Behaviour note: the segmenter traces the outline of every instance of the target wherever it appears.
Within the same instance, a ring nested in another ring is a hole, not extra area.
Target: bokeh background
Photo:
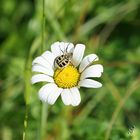
[[[60,98],[57,101],[53,106],[46,107],[46,114],[42,115],[42,103],[39,101],[37,93],[42,84],[30,85],[31,71],[31,61],[37,56],[41,54],[42,38],[42,30],[43,0],[1,0],[0,3],[0,140],[21,140],[23,134],[25,113],[28,113],[28,126],[25,131],[26,133],[25,139],[28,140],[140,140],[140,0],[50,0],[45,0],[45,28],[43,28],[44,38],[44,50],[49,50],[52,43],[56,41],[67,41],[75,43],[84,43],[86,46],[86,54],[93,53],[97,53],[100,59],[99,63],[103,64],[104,68],[103,76],[98,80],[103,83],[103,87],[99,89],[89,89],[81,88],[81,94],[82,100],[80,105],[77,107],[64,106]],[[47,121],[41,125],[43,119]]]

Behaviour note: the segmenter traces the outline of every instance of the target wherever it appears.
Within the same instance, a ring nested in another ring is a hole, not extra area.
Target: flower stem
[[[28,105],[26,103],[26,108],[24,122],[24,127],[23,136],[23,140],[27,140],[27,132],[28,118]]]
[[[44,48],[45,44],[44,46],[45,36],[45,0],[42,0],[42,41],[41,50],[41,54],[44,50]]]
[[[48,104],[46,103],[42,103],[42,110],[40,111],[42,111],[41,115],[41,119],[40,134],[40,140],[44,140],[45,135],[46,131],[47,116],[48,112],[47,114]],[[44,49],[45,43],[44,45],[45,41],[45,0],[42,0],[42,41],[41,50],[41,54],[44,50]]]
[[[44,140],[45,135],[46,131],[47,126],[46,128],[47,116],[47,114],[48,104],[44,102],[43,104],[42,102],[42,108],[41,121],[40,135],[40,140]]]
[[[27,140],[27,133],[28,119],[28,109],[29,111],[28,107],[29,109],[30,100],[31,86],[30,85],[31,71],[30,66],[31,66],[30,51],[27,58],[27,59],[25,63],[24,75],[25,89],[24,95],[25,103],[25,111],[24,124],[23,139],[23,140]]]

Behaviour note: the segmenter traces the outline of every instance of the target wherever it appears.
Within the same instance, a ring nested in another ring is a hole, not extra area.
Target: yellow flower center
[[[77,69],[73,66],[71,65],[69,65],[63,69],[57,69],[54,74],[54,79],[55,83],[59,86],[57,87],[64,88],[71,88],[77,86],[80,76],[80,74]]]

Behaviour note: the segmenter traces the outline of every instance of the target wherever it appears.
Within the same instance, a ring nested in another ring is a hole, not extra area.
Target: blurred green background
[[[57,101],[53,106],[49,106],[47,110],[47,119],[44,130],[45,134],[43,140],[140,140],[140,0],[51,0],[53,1],[45,0],[45,27],[44,31],[45,35],[45,45],[44,50],[48,50],[53,42],[58,41],[67,41],[75,43],[84,43],[86,46],[86,54],[93,53],[98,54],[101,63],[104,67],[104,75],[98,80],[103,83],[103,87],[99,89],[89,89],[81,88],[81,94],[82,100],[80,105],[77,107],[68,107],[63,104],[60,98]],[[23,136],[25,111],[28,110],[28,126],[26,130],[26,140],[40,140],[41,131],[41,111],[42,106],[37,93],[41,85],[30,85],[31,71],[31,62],[36,56],[40,55],[42,42],[42,21],[43,1],[39,0],[0,0],[0,11],[0,97],[0,140],[21,140]],[[28,100],[29,105],[26,106],[24,97]]]

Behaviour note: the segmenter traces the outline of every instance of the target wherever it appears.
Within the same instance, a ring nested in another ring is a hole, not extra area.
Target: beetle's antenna
[[[61,48],[59,43],[59,47],[62,53],[64,53],[64,52]]]
[[[67,54],[68,47],[70,44],[69,42],[66,48],[66,52]]]

